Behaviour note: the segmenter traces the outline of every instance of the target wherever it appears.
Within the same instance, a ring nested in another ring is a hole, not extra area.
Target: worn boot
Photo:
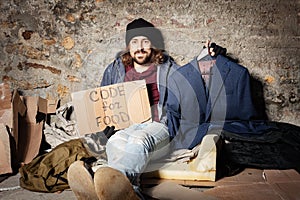
[[[134,190],[131,183],[130,182],[126,176],[119,171],[109,167],[100,167],[95,173],[94,178],[94,182],[96,193],[98,197],[98,199],[103,200],[120,200],[118,199],[127,200],[139,200],[139,199]]]
[[[74,193],[77,199],[80,200],[98,200],[97,193],[96,195],[93,178],[91,174],[85,166],[83,161],[75,161],[75,162],[71,164],[68,170],[67,176],[69,185],[71,189]]]

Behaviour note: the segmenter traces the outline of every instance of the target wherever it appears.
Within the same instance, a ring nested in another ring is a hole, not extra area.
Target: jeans
[[[133,185],[139,186],[139,176],[144,170],[150,159],[157,159],[163,156],[168,152],[169,136],[168,129],[164,124],[157,122],[150,122],[152,123],[135,124],[123,130],[117,132],[109,139],[106,147],[106,151],[108,160],[108,166],[109,166],[120,171],[126,175]]]

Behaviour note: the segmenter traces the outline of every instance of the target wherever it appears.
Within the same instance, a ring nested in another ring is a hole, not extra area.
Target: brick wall
[[[199,53],[204,41],[209,38],[222,46],[227,47],[229,53],[238,58],[241,64],[248,68],[255,81],[256,96],[262,96],[266,107],[266,112],[271,120],[282,121],[300,125],[300,108],[299,103],[300,85],[299,81],[300,75],[299,65],[300,57],[300,32],[299,28],[300,20],[300,0],[267,0],[263,1],[253,0],[201,0],[197,1],[185,0],[174,0],[170,1],[156,0],[130,0],[126,1],[118,0],[88,0],[84,1],[74,0],[69,1],[59,0],[30,0],[26,1],[18,0],[0,1],[0,47],[0,82],[9,82],[13,88],[17,88],[27,95],[37,95],[48,98],[60,98],[63,103],[70,101],[70,92],[98,86],[104,69],[114,58],[119,51],[125,49],[124,34],[126,24],[135,18],[142,17],[150,21],[162,30],[165,38],[166,51],[180,64],[184,64],[188,62]]]

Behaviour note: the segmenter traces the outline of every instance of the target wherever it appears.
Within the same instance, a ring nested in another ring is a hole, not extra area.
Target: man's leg
[[[116,133],[108,141],[106,150],[108,161],[108,165],[113,168],[118,170],[125,174],[134,185],[139,185],[138,177],[143,171],[151,158],[157,151],[163,147],[168,145],[169,141],[169,136],[168,131],[166,126],[160,123],[156,122],[151,123],[137,124]]]

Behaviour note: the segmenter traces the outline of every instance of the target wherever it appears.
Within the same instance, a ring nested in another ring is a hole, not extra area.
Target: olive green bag
[[[69,188],[67,177],[67,172],[70,165],[75,161],[91,157],[84,146],[80,139],[75,139],[65,142],[57,146],[51,151],[45,154],[39,156],[34,159],[30,163],[26,164],[19,169],[20,175],[20,186],[25,189],[38,192],[52,192],[61,191]]]

